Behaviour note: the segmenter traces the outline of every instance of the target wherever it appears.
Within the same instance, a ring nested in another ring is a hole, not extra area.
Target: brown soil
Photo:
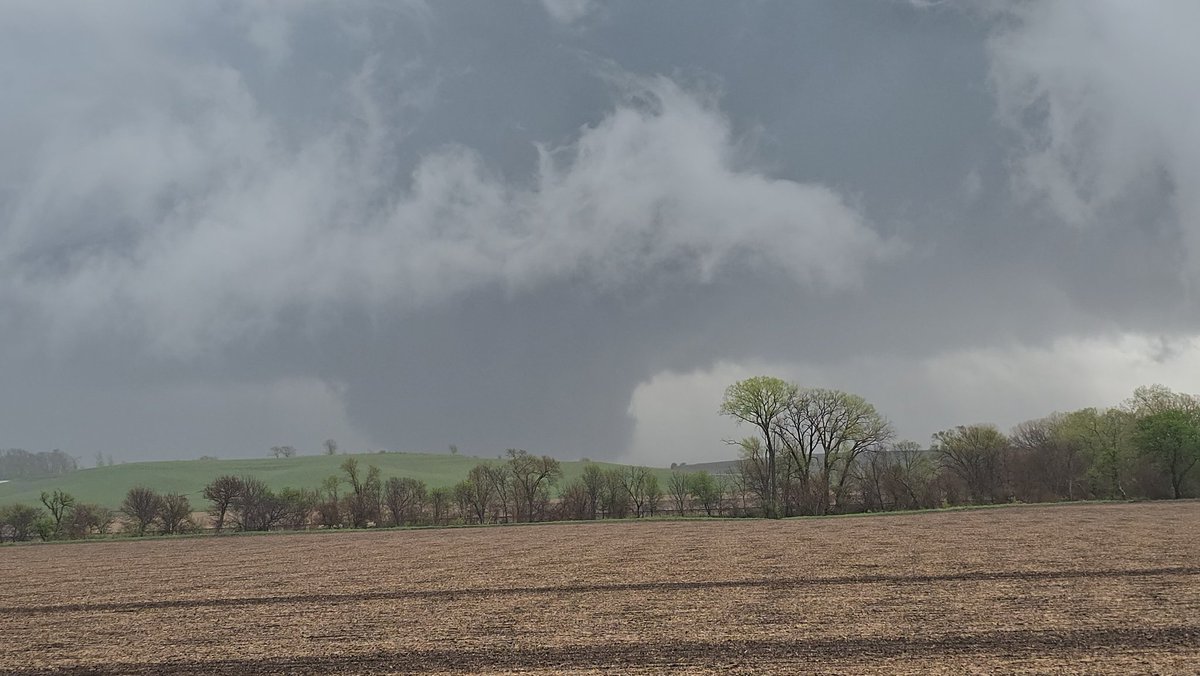
[[[1200,673],[1200,502],[1020,508],[865,518],[782,521],[621,522],[498,528],[223,537],[0,548],[0,672],[17,673],[243,674],[262,673],[919,673],[1029,672]]]

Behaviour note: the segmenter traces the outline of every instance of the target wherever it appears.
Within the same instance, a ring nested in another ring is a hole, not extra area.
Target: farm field
[[[245,673],[848,673],[1081,672],[1097,673],[1195,673],[1200,667],[1200,501],[1010,508],[870,517],[784,520],[613,522],[461,529],[303,534],[0,547],[0,669],[10,673],[240,674]]]

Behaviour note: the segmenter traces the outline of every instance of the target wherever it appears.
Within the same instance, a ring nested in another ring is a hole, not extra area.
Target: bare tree
[[[276,494],[262,480],[252,477],[242,477],[241,481],[242,487],[232,505],[231,516],[238,529],[244,531],[267,531],[277,526],[284,517],[286,507]]]
[[[318,525],[328,528],[341,527],[341,503],[339,495],[340,480],[336,475],[331,475],[322,482],[322,487],[318,494],[318,502],[315,507]]]
[[[209,513],[214,521],[215,532],[219,533],[223,530],[228,512],[242,486],[241,481],[238,477],[230,475],[224,475],[216,478],[204,488],[203,497],[211,502]]]
[[[270,454],[275,458],[290,458],[297,455],[297,451],[294,447],[285,445],[286,446],[275,446],[270,449]]]
[[[587,498],[587,518],[596,519],[605,488],[606,482],[604,469],[595,463],[587,462],[584,466],[581,479]]]
[[[411,478],[403,478],[391,477],[386,483],[384,494],[384,503],[391,517],[391,525],[400,526],[417,521],[426,500],[427,488],[424,482]]]
[[[278,523],[282,528],[292,530],[301,530],[307,528],[321,498],[320,492],[314,490],[285,487],[278,492],[277,497],[280,504],[281,513]]]
[[[194,525],[191,518],[191,506],[187,497],[180,494],[171,493],[161,496],[159,504],[158,520],[162,534],[178,534],[190,531]]]
[[[130,489],[122,503],[120,510],[128,519],[133,528],[136,535],[143,536],[159,516],[161,497],[151,489],[143,487],[135,487]]]
[[[380,521],[380,512],[382,500],[382,482],[379,468],[369,464],[366,477],[361,477],[356,457],[348,457],[341,466],[352,491],[346,498],[351,525],[355,528],[363,528]]]
[[[629,466],[622,472],[621,477],[622,486],[632,502],[634,507],[634,514],[636,518],[642,517],[646,504],[647,478],[651,475],[646,467]]]
[[[688,502],[691,492],[691,485],[689,479],[689,474],[681,471],[673,471],[669,479],[667,489],[672,501],[677,515],[682,516],[686,514]]]
[[[50,514],[53,524],[53,537],[61,536],[63,529],[63,521],[75,504],[74,496],[57,489],[51,492],[41,491],[40,500]]]
[[[93,534],[107,534],[114,520],[114,515],[110,509],[98,505],[81,503],[75,505],[65,519],[64,526],[67,536],[73,539],[80,539],[88,537]]]
[[[492,520],[497,523],[517,520],[517,502],[516,487],[510,466],[505,464],[483,465],[483,476],[492,486],[492,495],[498,513],[493,516]]]
[[[494,488],[489,476],[489,466],[481,463],[472,468],[468,473],[467,478],[455,486],[455,497],[459,504],[462,512],[477,523],[485,523],[489,512],[492,508],[495,498]]]
[[[453,494],[450,489],[443,487],[432,488],[429,494],[430,520],[433,525],[444,525],[450,510]]]
[[[962,480],[965,485],[970,499],[976,502],[994,502],[999,496],[1004,456],[1009,447],[1008,439],[992,425],[976,424],[938,432],[934,436],[934,449],[945,468]]]
[[[329,438],[331,439],[326,439],[323,443],[324,454],[329,456],[336,455],[338,448],[338,444],[336,440]]]
[[[533,521],[544,517],[544,510],[549,501],[549,487],[555,484],[562,474],[559,462],[555,459],[548,456],[534,456],[521,449],[508,449],[507,453],[509,457],[508,466],[513,478],[513,483],[517,497],[518,509],[518,520]]]

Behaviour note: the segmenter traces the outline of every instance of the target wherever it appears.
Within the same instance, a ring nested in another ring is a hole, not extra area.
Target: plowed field
[[[0,671],[11,673],[243,674],[248,673],[882,673],[981,672],[1200,673],[1200,502],[1017,508],[862,518],[767,521],[623,522],[473,529],[334,533],[88,543],[0,548]]]

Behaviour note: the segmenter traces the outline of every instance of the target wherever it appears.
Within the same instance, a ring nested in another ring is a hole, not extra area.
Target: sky
[[[327,437],[346,450],[448,451],[491,457],[513,447],[540,454],[660,465],[731,458],[726,440],[750,433],[716,414],[725,386],[758,373],[861,394],[892,421],[899,437],[925,444],[936,430],[983,421],[1007,427],[1054,411],[1117,404],[1143,383],[1194,393],[1200,363],[1200,41],[1200,4],[1192,2],[683,1],[511,0],[500,2],[61,2],[9,0],[0,23],[0,448],[61,449],[85,460],[100,452],[122,460],[263,456],[277,444],[316,454]]]

